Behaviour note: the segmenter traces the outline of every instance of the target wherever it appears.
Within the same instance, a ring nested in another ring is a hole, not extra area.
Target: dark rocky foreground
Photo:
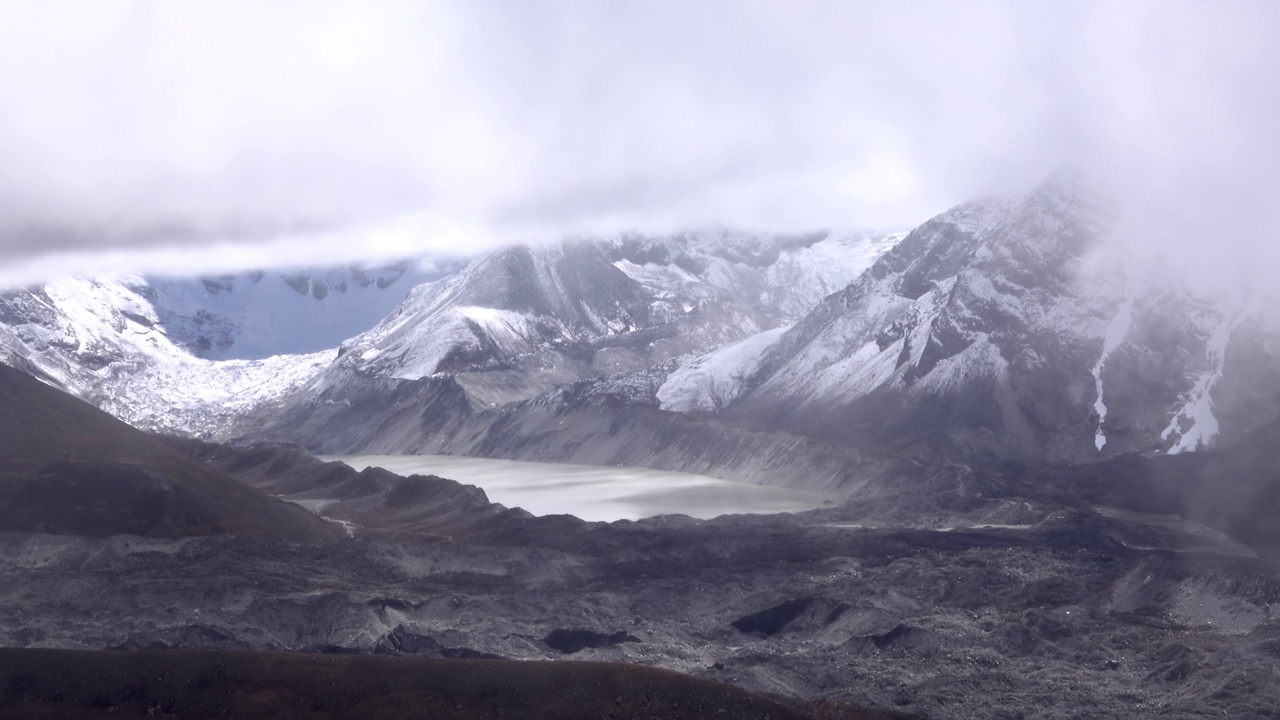
[[[0,659],[0,715],[16,720],[20,718],[249,718],[359,720],[413,717],[456,720],[502,717],[559,720],[610,718],[722,718],[802,720],[813,715],[732,687],[644,666],[615,663],[562,663],[492,660],[454,661],[433,659],[248,652],[174,651],[104,652],[2,649]],[[873,719],[879,715],[846,716]]]
[[[298,507],[275,499],[133,427],[72,396],[53,389],[33,377],[0,364],[0,529],[102,537],[120,534],[156,537],[232,534],[266,540],[317,542],[342,536],[340,531]]]
[[[967,510],[922,507],[920,523],[876,527],[847,508],[798,516],[728,517],[706,523],[673,516],[635,523],[535,525],[519,543],[357,539],[312,546],[229,537],[95,539],[13,533],[0,536],[0,644],[12,647],[269,649],[458,658],[621,661],[668,668],[808,706],[841,702],[929,718],[1272,717],[1280,699],[1280,570],[1211,530],[1166,518],[1050,508],[1026,501],[992,500]]]

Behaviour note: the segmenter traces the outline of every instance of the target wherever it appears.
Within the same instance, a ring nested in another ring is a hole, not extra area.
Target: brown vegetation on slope
[[[260,539],[318,542],[340,538],[341,530],[299,507],[276,500],[221,471],[187,457],[154,438],[73,397],[16,370],[0,365],[0,531],[26,531],[95,536],[130,534],[155,537],[231,534]]]
[[[473,718],[520,718],[558,720],[609,718],[737,718],[799,720],[808,715],[768,699],[733,687],[642,665],[593,662],[531,662],[496,660],[451,660],[255,652],[165,651],[106,652],[0,649],[0,716],[13,719],[60,718],[68,719],[177,717],[192,720],[233,717],[279,719],[377,720],[381,718],[425,717],[440,720],[469,720]]]

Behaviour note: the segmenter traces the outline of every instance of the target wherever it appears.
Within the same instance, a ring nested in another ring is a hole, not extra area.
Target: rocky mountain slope
[[[517,423],[502,434],[489,433],[484,423],[511,408],[554,408],[558,397],[573,397],[581,386],[632,373],[645,378],[676,361],[796,319],[784,311],[818,299],[819,294],[855,276],[900,238],[890,235],[767,237],[708,234],[571,243],[540,248],[512,248],[487,255],[450,279],[418,287],[394,313],[376,327],[342,345],[338,360],[276,402],[244,417],[236,429],[243,438],[294,442],[313,449],[340,453],[441,451],[505,456],[504,441],[532,445]],[[579,451],[595,447],[594,459],[548,450],[536,458],[595,461],[627,446],[627,434],[619,432],[613,441],[572,434]],[[611,460],[660,467],[701,457],[700,469],[715,469],[721,465],[705,447],[688,446],[662,460],[628,456]],[[577,425],[584,434],[598,433],[602,426],[590,419]],[[773,450],[767,467],[785,465],[784,452]],[[679,430],[658,428],[657,437]]]
[[[1115,210],[1080,178],[1060,170],[1020,199],[972,201],[945,212],[906,236],[866,235],[757,236],[720,232],[659,237],[628,237],[499,250],[446,278],[419,285],[384,319],[327,354],[219,361],[194,358],[154,301],[122,284],[80,282],[86,289],[68,292],[59,285],[6,297],[0,344],[10,358],[136,423],[214,438],[272,439],[327,452],[448,452],[520,459],[640,464],[758,481],[791,466],[803,469],[772,481],[791,485],[805,472],[822,488],[843,485],[865,457],[921,443],[966,456],[1081,460],[1187,451],[1241,438],[1276,417],[1280,402],[1280,326],[1272,297],[1243,290],[1214,297],[1194,293],[1160,270],[1159,260],[1115,253]],[[803,446],[816,461],[783,459]]]
[[[1241,438],[1276,416],[1280,406],[1280,327],[1264,296],[1240,293],[1235,297],[1198,297],[1159,272],[1158,260],[1145,267],[1117,262],[1110,253],[1111,210],[1090,188],[1068,173],[1058,172],[1022,199],[966,203],[923,224],[852,284],[829,297],[787,332],[764,334],[682,366],[663,382],[656,395],[663,409],[712,413],[723,419],[788,430],[863,447],[921,441],[941,444],[963,453],[1090,460],[1135,451],[1143,453],[1179,452]]]
[[[404,263],[376,270],[337,269],[182,280],[127,277],[65,280],[0,296],[0,358],[67,389],[138,426],[210,437],[249,435],[284,408],[330,407],[369,395],[377,402],[407,393],[423,377],[450,377],[464,388],[467,402],[476,409],[526,398],[564,382],[642,368],[680,354],[701,351],[792,320],[825,293],[846,283],[900,237],[882,234],[768,236],[713,232],[657,238],[625,237],[534,248],[510,248],[486,255],[442,280],[411,285],[424,276],[419,264]],[[305,354],[287,354],[326,346],[331,349]]]
[[[959,457],[1088,461],[1135,452],[1146,455],[1183,452],[1239,440],[1275,418],[1280,405],[1280,322],[1266,293],[1196,294],[1160,269],[1158,258],[1125,259],[1115,249],[1113,209],[1079,178],[1060,171],[1022,198],[968,202],[925,223],[882,255],[854,282],[823,299],[798,322],[738,338],[720,336],[723,345],[662,360],[661,344],[675,345],[701,331],[693,312],[677,317],[670,335],[627,345],[631,325],[600,337],[619,340],[605,356],[626,361],[560,374],[575,361],[562,353],[569,340],[547,352],[494,349],[470,369],[390,382],[375,344],[405,337],[405,349],[426,346],[396,321],[348,347],[371,357],[340,362],[325,372],[332,384],[310,386],[286,401],[284,412],[258,427],[256,436],[295,442],[327,452],[436,452],[531,460],[629,464],[822,489],[855,487],[864,469],[917,444]],[[512,373],[522,378],[507,395],[476,402]],[[413,351],[395,350],[389,362],[400,368]],[[484,330],[484,337],[527,337],[518,333]],[[556,385],[527,399],[540,384]]]
[[[482,408],[517,401],[575,380],[641,370],[677,356],[707,350],[794,320],[828,291],[849,281],[897,239],[886,235],[833,236],[825,234],[797,237],[713,233],[659,238],[625,237],[607,241],[579,241],[538,248],[513,247],[479,258],[454,277],[418,287],[383,323],[341,345],[340,358],[314,387],[326,389],[361,378],[415,380],[430,376],[451,376],[463,387],[472,406]]]

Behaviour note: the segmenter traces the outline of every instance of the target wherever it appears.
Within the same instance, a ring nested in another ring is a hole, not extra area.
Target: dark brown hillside
[[[270,653],[177,651],[103,652],[0,649],[0,715],[7,718],[141,718],[148,717],[213,718],[325,718],[329,720],[421,717],[442,719],[511,718],[570,720],[577,718],[750,718],[799,719],[812,716],[743,690],[665,670],[630,664],[591,662],[528,662],[493,660],[452,660]],[[846,717],[885,717],[852,713]]]
[[[275,499],[241,483],[224,472],[192,460],[155,439],[76,398],[9,367],[0,365],[0,531],[28,531],[95,536],[122,534],[163,537],[217,534],[234,534],[258,539],[318,542],[342,537],[341,529],[298,507]]]

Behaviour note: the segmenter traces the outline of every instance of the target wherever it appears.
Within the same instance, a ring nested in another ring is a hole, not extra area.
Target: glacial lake
[[[733,482],[700,475],[630,467],[598,466],[486,459],[454,456],[418,455],[368,456],[328,456],[321,459],[341,461],[360,471],[373,465],[401,475],[430,474],[481,487],[492,501],[511,507],[520,507],[535,515],[568,514],[590,521],[634,520],[664,514],[683,514],[704,520],[726,514],[761,514],[803,511],[820,507],[832,497],[821,493]]]

